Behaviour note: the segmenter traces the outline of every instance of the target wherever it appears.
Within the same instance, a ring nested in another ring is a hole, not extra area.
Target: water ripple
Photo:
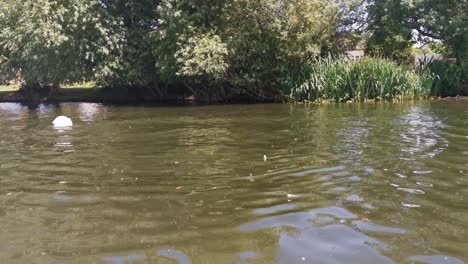
[[[1,263],[116,263],[135,262],[230,263],[402,263],[412,261],[427,263],[458,263],[466,258],[467,239],[468,147],[467,107],[465,103],[453,104],[432,102],[391,104],[265,105],[211,106],[184,108],[117,107],[94,104],[41,105],[36,109],[14,104],[0,104],[0,213],[3,243],[0,258]],[[70,116],[76,125],[70,131],[55,131],[49,123],[58,115]]]

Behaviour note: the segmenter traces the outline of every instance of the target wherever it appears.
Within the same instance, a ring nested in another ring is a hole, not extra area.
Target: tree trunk
[[[57,93],[58,90],[60,86],[58,83],[54,83],[49,87],[49,91],[47,99],[50,100],[54,98]]]
[[[19,91],[19,93],[22,97],[24,102],[30,104],[37,104],[41,102],[42,101],[42,97],[40,91],[40,85],[37,83],[24,83],[21,87]]]
[[[459,66],[461,66],[463,57],[462,54],[462,49],[459,47],[457,47],[456,50],[456,64]]]

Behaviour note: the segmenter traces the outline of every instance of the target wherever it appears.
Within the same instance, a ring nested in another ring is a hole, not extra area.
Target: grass
[[[432,87],[434,76],[427,71],[417,71],[410,67],[398,65],[395,63],[387,60],[374,58],[365,58],[355,62],[342,58],[334,58],[328,57],[321,60],[314,64],[307,65],[292,70],[284,80],[284,85],[289,89],[291,100],[305,102],[328,101],[342,102],[357,101],[380,100],[395,100],[399,101],[405,99],[427,98],[432,95]]]
[[[17,85],[0,85],[0,92],[12,92],[17,91],[19,90],[19,86]]]
[[[62,101],[102,101],[102,90],[93,82],[87,82],[83,83],[62,84],[57,92],[54,97],[55,100]],[[14,100],[12,101],[20,100],[15,94],[20,88],[18,85],[0,85],[0,101],[7,100]]]
[[[95,82],[81,82],[83,83],[78,83],[60,84],[60,88],[54,98],[59,101],[94,101],[99,100],[100,96],[99,97],[101,89],[97,86]]]
[[[60,88],[63,89],[91,89],[98,88],[95,82],[84,82],[82,83],[76,83],[64,84],[60,85]],[[9,92],[18,91],[20,87],[19,85],[0,85],[0,92]]]
[[[83,83],[78,83],[62,84],[61,83],[60,88],[65,89],[89,89],[98,88],[98,87],[95,82],[81,82]]]

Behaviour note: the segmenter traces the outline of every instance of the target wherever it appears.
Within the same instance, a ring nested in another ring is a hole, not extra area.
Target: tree
[[[468,0],[368,0],[368,30],[372,33],[369,43],[369,47],[370,51],[376,51],[391,58],[398,58],[410,48],[414,38],[415,32],[419,33],[418,41],[425,42],[440,41],[452,51],[457,60],[457,64],[462,64],[468,57]]]
[[[123,28],[125,43],[122,49],[122,56],[119,67],[114,69],[114,73],[104,80],[104,85],[116,86],[141,87],[152,86],[158,82],[158,78],[155,66],[156,62],[155,57],[152,52],[152,43],[150,34],[156,26],[158,17],[156,7],[161,1],[159,0],[102,0],[103,5],[111,16],[120,20],[123,22]]]
[[[0,25],[3,29],[0,33],[0,53],[3,59],[0,66],[4,72],[8,73],[13,68],[22,68],[25,81],[27,87],[49,86],[55,88],[61,83],[80,81],[88,79],[98,79],[110,74],[117,65],[120,58],[123,44],[123,34],[121,30],[122,21],[118,18],[110,16],[104,4],[97,0],[26,0],[22,1],[10,0],[4,0],[0,5]]]
[[[335,0],[336,11],[337,9],[336,16],[338,21],[337,28],[337,34],[340,36],[351,34],[362,34],[367,24],[367,17],[368,17],[366,12],[367,4],[367,0]]]
[[[367,10],[368,14],[368,25],[367,30],[370,31],[370,36],[367,42],[367,52],[372,55],[381,56],[401,62],[409,62],[411,59],[411,48],[414,43],[412,37],[412,31],[408,24],[405,22],[411,11],[408,6],[404,4],[404,0],[372,0],[368,2]]]
[[[315,61],[332,44],[336,26],[336,7],[323,0],[294,0],[290,1],[270,0],[199,1],[193,0],[163,0],[158,6],[158,21],[154,34],[153,54],[156,58],[156,67],[165,81],[193,81],[195,76],[203,76],[203,85],[209,87],[210,83],[218,84],[221,80],[227,87],[235,87],[259,94],[269,91],[279,91],[280,78],[291,66]]]
[[[0,33],[0,68],[4,74],[13,74],[12,68],[22,68],[26,87],[57,87],[60,83],[87,80],[91,79],[110,86],[129,87],[154,87],[162,97],[170,87],[186,86],[189,90],[213,93],[228,88],[232,90],[247,91],[252,94],[279,93],[282,76],[293,67],[314,62],[319,57],[334,49],[334,39],[339,20],[339,3],[322,0],[106,0],[5,0],[0,3],[0,26],[4,29]],[[347,3],[359,0],[337,0]]]
[[[414,0],[407,4],[413,10],[406,23],[413,29],[417,31],[420,35],[429,39],[429,41],[434,40],[439,40],[451,49],[459,65],[468,60],[468,0]]]

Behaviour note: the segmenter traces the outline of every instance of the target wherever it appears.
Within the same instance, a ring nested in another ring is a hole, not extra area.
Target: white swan
[[[69,127],[73,126],[73,123],[71,119],[65,116],[59,116],[54,119],[53,124],[54,127]]]

